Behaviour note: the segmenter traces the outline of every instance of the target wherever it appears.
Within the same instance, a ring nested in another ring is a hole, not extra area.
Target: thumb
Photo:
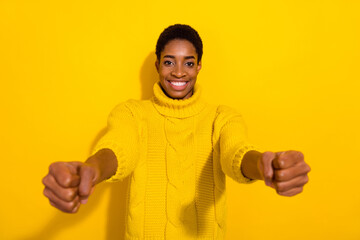
[[[79,190],[80,202],[83,204],[87,203],[88,198],[93,191],[97,176],[95,168],[86,164],[84,164],[80,169],[79,176],[80,174],[80,181]]]
[[[278,152],[274,153],[276,154],[276,159],[274,159],[274,162],[273,160],[272,164],[275,169],[280,169],[284,168],[284,159],[283,159],[285,155],[285,152]]]
[[[267,186],[271,186],[273,178],[274,173],[272,165],[273,160],[276,158],[276,154],[272,152],[264,152],[262,155],[262,157],[260,163],[260,169],[262,173],[265,183]]]

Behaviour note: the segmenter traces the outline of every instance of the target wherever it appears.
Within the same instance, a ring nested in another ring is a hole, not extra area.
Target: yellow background
[[[178,22],[192,25],[201,34],[204,44],[203,68],[198,79],[204,90],[204,95],[209,101],[229,105],[241,111],[247,123],[250,138],[260,149],[276,151],[294,149],[303,151],[307,161],[311,166],[310,181],[301,195],[291,198],[281,197],[261,182],[250,185],[238,185],[228,178],[228,224],[227,239],[360,239],[360,140],[360,96],[360,36],[359,1],[306,1],[202,1],[14,1],[0,0],[0,79],[1,83],[0,106],[0,151],[1,165],[0,184],[0,239],[9,240],[118,239],[123,230],[123,212],[126,183],[100,184],[91,199],[74,215],[64,214],[51,207],[42,193],[41,179],[47,172],[48,165],[55,161],[85,161],[93,145],[103,133],[108,113],[118,103],[130,98],[141,99],[151,96],[151,85],[156,79],[154,49],[159,34],[167,26]]]

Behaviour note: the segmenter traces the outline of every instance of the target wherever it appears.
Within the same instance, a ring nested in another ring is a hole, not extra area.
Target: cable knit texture
[[[199,86],[195,86],[194,93],[189,99],[179,100],[168,98],[161,89],[160,84],[156,83],[154,87],[154,98],[144,101],[130,100],[115,107],[108,117],[108,130],[104,137],[99,141],[93,152],[106,148],[113,149],[118,161],[118,168],[116,174],[106,181],[114,181],[121,180],[130,175],[130,184],[128,200],[126,235],[124,239],[131,240],[145,239],[149,240],[224,239],[226,214],[225,175],[229,176],[236,181],[243,183],[248,183],[254,181],[245,177],[240,170],[241,160],[246,152],[255,149],[246,141],[246,130],[241,115],[229,107],[208,105],[201,100],[201,90]]]

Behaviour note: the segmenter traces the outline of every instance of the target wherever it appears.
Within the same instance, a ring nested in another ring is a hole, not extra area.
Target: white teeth
[[[186,85],[186,82],[182,82],[170,81],[171,84],[177,86],[182,86]]]

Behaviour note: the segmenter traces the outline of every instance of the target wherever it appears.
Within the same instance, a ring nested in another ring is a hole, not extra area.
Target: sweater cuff
[[[239,182],[240,183],[252,183],[258,180],[255,179],[252,179],[247,177],[243,174],[241,169],[241,165],[243,158],[247,152],[255,150],[257,150],[254,146],[248,145],[240,149],[235,155],[232,167],[235,178],[235,180]]]
[[[126,170],[125,163],[125,158],[123,150],[117,144],[113,142],[104,142],[95,147],[94,151],[93,149],[93,153],[92,155],[101,150],[102,149],[109,149],[113,151],[116,157],[117,161],[117,169],[115,174],[109,178],[104,181],[107,182],[116,182],[120,180],[124,179]]]

